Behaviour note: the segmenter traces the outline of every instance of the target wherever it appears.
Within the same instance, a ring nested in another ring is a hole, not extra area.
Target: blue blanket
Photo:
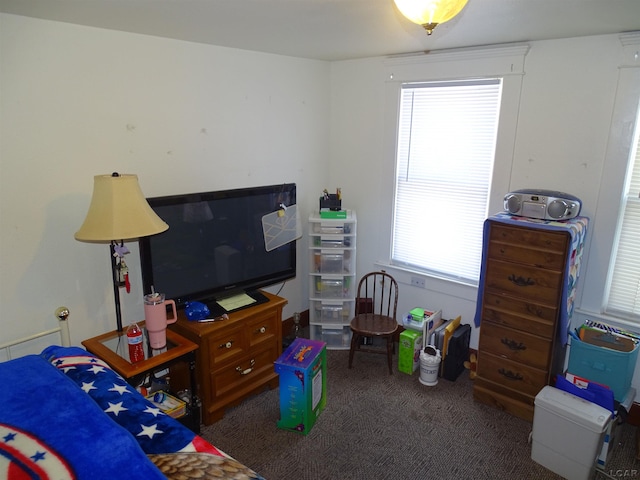
[[[91,398],[83,394],[74,383],[40,356],[30,355],[0,364],[0,450],[0,478],[17,479],[85,479],[90,480],[126,478],[162,479],[166,478],[148,459],[138,443],[128,432],[113,422]]]

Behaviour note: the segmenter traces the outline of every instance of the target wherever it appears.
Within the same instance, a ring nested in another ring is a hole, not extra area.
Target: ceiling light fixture
[[[426,31],[428,35],[431,35],[433,30],[438,25],[454,18],[464,7],[468,0],[394,0],[397,7],[403,15],[411,21],[422,26]]]

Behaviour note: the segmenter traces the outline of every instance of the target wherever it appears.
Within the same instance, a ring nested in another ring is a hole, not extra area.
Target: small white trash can
[[[431,345],[427,345],[420,353],[420,376],[419,380],[421,384],[429,386],[435,386],[438,382],[438,374],[441,357],[440,351]]]
[[[591,480],[595,473],[596,461],[602,447],[606,430],[611,419],[611,412],[598,405],[551,386],[546,386],[535,396],[532,436],[532,449],[531,458],[537,463],[565,478],[573,480]]]

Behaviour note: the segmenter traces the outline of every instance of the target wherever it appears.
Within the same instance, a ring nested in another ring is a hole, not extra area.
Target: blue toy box
[[[326,404],[326,346],[324,342],[300,338],[297,338],[275,362],[275,371],[279,374],[280,408],[280,419],[277,424],[278,428],[298,432],[305,435],[309,433]]]

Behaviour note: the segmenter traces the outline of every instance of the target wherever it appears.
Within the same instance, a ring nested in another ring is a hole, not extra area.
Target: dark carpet
[[[424,386],[418,381],[419,371],[412,376],[396,371],[389,376],[384,355],[356,354],[353,370],[348,369],[348,351],[327,351],[327,406],[307,436],[277,428],[280,412],[279,389],[267,390],[248,399],[238,406],[228,410],[222,420],[204,428],[201,436],[270,480],[389,479],[560,479],[557,475],[531,460],[530,423],[474,401],[472,391],[473,382],[465,370],[454,383],[441,378],[435,387]],[[615,478],[640,478],[640,462],[635,459],[635,427],[623,423],[612,456],[604,471],[596,473],[596,479]]]

